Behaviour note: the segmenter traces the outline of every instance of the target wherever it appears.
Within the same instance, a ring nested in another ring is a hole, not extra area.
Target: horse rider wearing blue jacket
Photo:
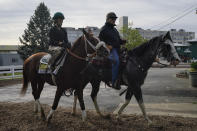
[[[126,42],[126,41],[121,39],[119,33],[115,27],[116,26],[115,22],[117,18],[118,18],[114,12],[111,12],[107,14],[106,18],[106,22],[104,26],[102,27],[99,35],[99,39],[107,44],[111,51],[110,53],[110,57],[109,58],[113,61],[112,64],[112,88],[116,89],[120,89],[120,85],[116,83],[119,70],[119,55],[120,45],[127,43]]]
[[[69,42],[68,41],[67,33],[66,30],[61,27],[64,19],[64,15],[60,12],[56,12],[53,17],[54,22],[54,26],[50,29],[49,36],[49,51],[52,56],[49,62],[50,67],[52,71],[54,70],[54,66],[56,61],[61,54],[64,50],[66,48],[70,48],[71,46]]]

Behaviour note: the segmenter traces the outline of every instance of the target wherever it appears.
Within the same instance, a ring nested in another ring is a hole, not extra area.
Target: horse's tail
[[[28,76],[28,71],[27,66],[28,65],[24,64],[23,69],[23,85],[21,90],[20,95],[23,96],[25,95],[27,90],[29,81]]]

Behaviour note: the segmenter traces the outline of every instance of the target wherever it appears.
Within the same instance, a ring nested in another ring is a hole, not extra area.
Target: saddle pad
[[[50,54],[46,54],[48,55],[44,55],[40,60],[40,63],[38,73],[41,74],[45,74],[48,73],[46,74],[50,73],[50,71],[48,67],[48,63],[51,57],[51,55]]]
[[[40,63],[38,73],[41,74],[46,74],[50,73],[50,71],[48,67],[48,64]]]

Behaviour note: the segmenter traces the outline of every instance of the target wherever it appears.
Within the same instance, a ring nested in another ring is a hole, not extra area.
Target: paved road
[[[188,70],[185,68],[150,68],[147,78],[144,85],[142,87],[143,95],[145,104],[147,108],[147,112],[150,114],[178,115],[197,117],[197,88],[190,87],[189,79],[177,78],[175,77],[176,73],[181,72],[179,71]],[[102,84],[98,97],[98,103],[103,111],[107,111],[112,112],[117,110],[124,101],[124,95],[119,98],[119,92],[121,91],[116,91],[110,88],[105,88],[105,84]],[[6,86],[0,88],[0,101],[15,102],[27,102],[33,100],[31,93],[31,89],[29,85],[27,93],[25,97],[20,97],[19,94],[21,88],[21,84],[16,84],[18,85]],[[40,98],[41,103],[52,105],[55,94],[56,88],[47,84],[46,84],[41,95],[41,100]],[[93,103],[90,98],[91,88],[89,84],[84,91],[84,96],[85,104],[87,109],[94,109]],[[136,103],[135,98],[132,98],[131,104],[129,104],[124,113],[126,114],[135,113],[141,113]],[[63,96],[60,101],[60,106],[68,107],[72,107],[73,97],[74,96],[68,97]]]

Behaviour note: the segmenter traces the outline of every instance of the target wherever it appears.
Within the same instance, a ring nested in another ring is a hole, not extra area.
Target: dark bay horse
[[[82,112],[82,118],[85,118],[86,114],[84,107],[83,93],[83,89],[80,88],[80,72],[85,68],[87,63],[86,59],[88,55],[94,53],[96,45],[99,43],[99,40],[89,34],[84,30],[83,31],[84,35],[77,39],[73,46],[70,50],[62,67],[62,68],[56,77],[56,84],[57,88],[54,101],[51,109],[47,117],[47,122],[51,119],[53,114],[57,107],[63,92],[64,91],[68,89],[72,89],[76,91],[77,93],[81,108]],[[45,81],[46,82],[53,85],[54,85],[50,74],[38,74],[39,63],[41,58],[48,53],[41,52],[33,55],[26,59],[24,63],[23,70],[23,86],[21,90],[21,94],[24,95],[26,92],[28,85],[29,81],[31,83],[32,89],[32,93],[34,97],[35,101],[35,108],[34,108],[36,112],[40,109],[42,118],[45,119],[45,115],[42,107],[39,101],[40,95],[43,89]]]
[[[133,95],[134,95],[145,118],[148,122],[151,122],[146,113],[142,95],[141,87],[147,75],[149,69],[152,65],[158,55],[164,57],[169,61],[175,65],[180,61],[180,59],[178,55],[172,42],[172,40],[169,32],[164,35],[153,38],[147,42],[139,46],[128,52],[128,57],[129,55],[128,61],[124,69],[123,70],[122,76],[123,84],[127,86],[125,98],[125,102],[121,107],[118,112],[117,117],[121,114],[124,109],[129,103]],[[91,97],[94,103],[95,108],[98,114],[102,116],[103,116],[99,109],[99,107],[97,103],[97,96],[99,89],[101,80],[102,81],[106,81],[105,79],[101,79],[97,76],[98,72],[88,74],[87,72],[83,77],[82,82],[84,86],[81,88],[85,88],[86,84],[90,82],[92,86],[92,90]],[[73,111],[71,112],[75,113],[76,111],[76,104],[77,94],[75,94],[75,97],[73,105]]]

